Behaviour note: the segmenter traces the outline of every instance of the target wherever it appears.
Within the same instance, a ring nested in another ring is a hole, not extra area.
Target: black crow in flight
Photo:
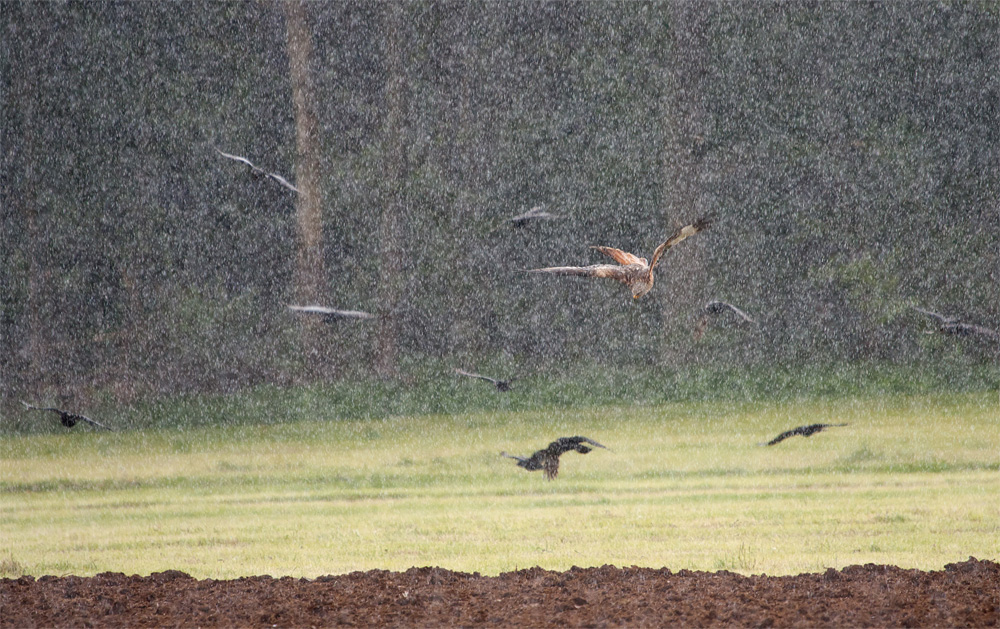
[[[783,432],[766,444],[769,446],[774,445],[790,437],[797,435],[808,437],[829,427],[845,426],[849,425],[845,423],[837,424],[830,424],[819,423],[809,425],[796,427],[796,428]]]
[[[247,166],[255,177],[265,176],[277,182],[277,183],[290,190],[297,193],[299,192],[298,188],[289,182],[283,177],[277,174],[269,172],[255,165],[246,158],[224,152],[216,148],[215,150],[224,157],[241,163]]]
[[[50,407],[39,407],[28,404],[22,401],[23,406],[30,410],[49,411],[54,412],[59,414],[62,425],[68,428],[72,428],[80,421],[84,422],[105,430],[113,431],[114,430],[94,420],[82,415],[73,413],[56,408]]]
[[[590,444],[597,447],[608,449],[607,447],[586,437],[576,436],[572,437],[563,437],[552,442],[544,449],[536,451],[529,457],[522,457],[501,452],[502,456],[517,460],[517,465],[529,471],[544,470],[546,478],[550,480],[555,479],[558,474],[559,458],[564,452],[575,451],[585,455],[593,449],[583,444]]]
[[[458,374],[464,376],[483,380],[492,383],[499,392],[509,392],[512,388],[512,383],[519,378],[512,378],[505,380],[500,380],[485,376],[465,371],[461,369],[455,368],[454,371]]]
[[[913,309],[936,320],[937,322],[937,332],[948,335],[965,336],[979,335],[988,337],[996,340],[1000,340],[1000,332],[980,325],[964,322],[958,317],[944,315],[917,307],[913,305]],[[929,335],[934,331],[928,331]]]
[[[317,305],[303,306],[293,305],[289,305],[288,308],[296,312],[312,315],[322,316],[325,321],[331,321],[341,319],[352,319],[365,320],[374,319],[377,317],[369,312],[350,310],[340,310]]]
[[[694,334],[696,340],[702,337],[709,324],[709,315],[722,315],[728,312],[735,316],[738,324],[756,324],[756,321],[744,311],[734,305],[718,300],[714,300],[708,302],[703,308],[704,313],[698,322]]]

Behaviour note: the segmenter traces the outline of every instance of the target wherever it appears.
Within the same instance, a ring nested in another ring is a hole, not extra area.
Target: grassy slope
[[[0,440],[0,558],[7,572],[91,574],[107,570],[142,574],[173,567],[200,577],[232,577],[251,574],[310,576],[373,568],[396,569],[425,564],[491,574],[533,564],[556,569],[605,563],[784,574],[873,562],[929,569],[972,555],[995,559],[1000,556],[1000,422],[995,392],[952,395],[770,401],[754,403],[698,402],[400,417],[363,421],[301,421],[284,424],[254,424],[251,417],[221,428],[198,426],[117,433],[6,435]],[[527,453],[557,436],[585,433],[615,450],[564,455],[561,478],[551,484],[497,456],[499,449]],[[769,448],[756,445],[786,428],[816,421],[847,421],[850,425]],[[306,392],[296,411],[311,413]]]
[[[500,396],[487,384],[454,375],[451,364],[422,363],[405,368],[401,379],[385,383],[367,377],[347,375],[335,383],[295,387],[262,386],[228,395],[182,395],[156,398],[125,407],[110,400],[75,409],[117,428],[185,428],[198,426],[253,425],[309,420],[381,419],[393,415],[418,416],[587,408],[620,405],[648,407],[680,402],[726,402],[734,404],[794,401],[805,399],[879,398],[893,396],[993,392],[994,400],[1000,399],[1000,372],[993,366],[943,360],[933,364],[898,365],[870,363],[732,368],[719,366],[673,370],[632,364],[621,368],[593,365],[562,365],[559,370],[521,371],[508,365],[469,365],[475,369],[498,376],[521,375],[514,393]],[[54,415],[25,412],[15,400],[8,406],[0,406],[0,439],[7,433],[64,432]],[[53,400],[31,400],[40,404]]]

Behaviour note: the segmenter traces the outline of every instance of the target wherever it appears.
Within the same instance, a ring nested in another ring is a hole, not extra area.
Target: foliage
[[[374,568],[400,570],[425,564],[490,574],[536,565],[551,569],[608,564],[786,574],[871,562],[932,570],[969,554],[994,559],[1000,551],[997,532],[998,448],[994,393],[752,402],[668,403],[525,412],[498,411],[360,421],[311,420],[262,426],[268,409],[246,425],[166,427],[146,432],[0,436],[1,571],[87,575],[110,570],[144,574],[172,567],[199,577],[232,578],[253,574],[308,576]],[[559,478],[550,483],[498,456],[501,449],[525,454],[560,435],[590,435],[614,450],[564,455]],[[819,421],[851,424],[770,447],[758,445],[788,427]],[[190,417],[195,409],[178,407],[173,415]]]
[[[100,401],[87,413],[116,429],[132,430],[218,426],[252,427],[257,425],[309,421],[382,421],[392,417],[445,415],[488,412],[570,412],[605,407],[649,407],[673,402],[731,404],[776,403],[800,400],[845,400],[933,394],[944,396],[978,393],[996,401],[1000,385],[997,372],[943,346],[927,350],[938,355],[938,364],[892,365],[880,362],[785,365],[780,367],[735,368],[723,364],[689,369],[652,368],[636,372],[575,364],[563,370],[540,373],[507,369],[502,360],[492,363],[497,376],[520,376],[511,392],[499,394],[491,384],[456,376],[449,364],[420,361],[404,367],[399,380],[372,380],[363,369],[330,383],[242,386],[236,381],[214,383],[217,388],[229,388],[230,393],[190,393],[142,398],[125,405],[113,397]],[[19,410],[2,418],[2,433],[62,433],[66,431],[51,415]],[[191,368],[226,375],[215,363],[221,358],[211,350],[211,338],[200,342],[205,351],[188,355],[188,360],[197,361]]]
[[[462,6],[425,2],[407,3],[399,38],[408,102],[400,129],[407,165],[403,181],[385,181],[393,144],[387,136],[387,3],[310,4],[325,199],[324,250],[329,305],[375,311],[398,321],[401,375],[410,368],[491,360],[543,370],[565,366],[700,368],[723,355],[735,365],[787,367],[857,360],[926,365],[940,358],[986,366],[997,359],[997,346],[971,339],[926,339],[908,305],[920,305],[1000,329],[1000,135],[999,14],[990,3],[899,4],[709,3],[692,16],[674,4],[530,3]],[[0,16],[3,144],[0,228],[0,377],[7,406],[21,393],[81,402],[110,394],[122,402],[188,391],[371,378],[379,331],[337,324],[323,336],[323,357],[304,355],[295,335],[301,321],[287,314],[297,250],[293,195],[214,153],[216,147],[238,153],[294,180],[297,166],[284,24],[280,7],[268,3],[202,4],[179,19],[174,6],[154,3],[22,4],[7,5]],[[718,216],[714,229],[669,253],[653,294],[633,304],[616,285],[524,276],[525,267],[598,261],[587,245],[605,244],[648,254],[679,222],[705,213]],[[699,345],[690,336],[702,296],[732,300],[763,322],[757,335],[718,327]],[[405,252],[399,278],[384,278],[378,227],[387,192],[398,194]],[[538,203],[565,219],[517,230],[501,221]],[[383,304],[379,286],[390,279],[402,287],[403,304]]]

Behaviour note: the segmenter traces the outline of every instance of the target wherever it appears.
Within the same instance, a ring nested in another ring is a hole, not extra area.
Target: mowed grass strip
[[[199,577],[229,578],[255,574],[313,576],[377,568],[395,570],[427,565],[491,574],[536,565],[552,569],[606,564],[786,574],[871,562],[930,569],[970,556],[1000,558],[1000,422],[995,394],[966,394],[951,396],[789,401],[762,404],[696,403],[315,422],[122,432],[6,436],[0,439],[0,566],[9,573],[88,575],[108,570],[142,574],[175,568]],[[498,456],[500,450],[526,455],[558,436],[591,436],[614,450],[564,454],[559,478],[552,483]],[[815,422],[850,423],[807,438],[794,437],[772,448],[760,445],[787,428]]]

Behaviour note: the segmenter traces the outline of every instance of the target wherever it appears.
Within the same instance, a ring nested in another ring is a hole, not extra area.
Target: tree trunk
[[[705,168],[703,162],[706,149],[706,110],[703,85],[707,64],[706,18],[704,6],[694,2],[672,2],[670,6],[670,33],[665,85],[667,90],[663,101],[665,234],[706,214],[709,209],[703,183]],[[679,245],[676,250],[668,252],[659,269],[666,298],[662,300],[661,359],[667,364],[675,364],[691,357],[691,334],[699,309],[706,302],[708,277],[705,257],[705,236],[701,235]]]
[[[295,299],[302,304],[321,304],[325,293],[325,272],[323,260],[322,204],[323,198],[320,176],[320,150],[314,104],[316,99],[311,70],[312,38],[307,19],[305,4],[296,0],[281,3],[285,11],[288,53],[296,132],[297,159],[295,184],[299,191],[296,203],[297,226],[299,239],[295,283]],[[301,317],[301,343],[314,374],[318,368],[328,367],[321,358],[327,353],[320,351],[320,337],[322,322],[311,317]]]
[[[8,9],[19,12],[17,16],[8,16],[21,22],[24,34],[19,46],[15,46],[17,62],[13,66],[13,88],[15,96],[11,101],[18,103],[20,114],[20,148],[15,168],[20,169],[20,176],[13,179],[16,193],[11,198],[23,217],[26,234],[25,251],[28,263],[27,292],[25,303],[27,324],[26,336],[21,347],[14,348],[16,334],[9,337],[11,357],[18,354],[27,357],[25,373],[22,377],[22,383],[31,395],[40,395],[44,384],[48,379],[50,337],[43,312],[50,300],[50,286],[44,253],[48,243],[40,225],[38,202],[38,176],[36,168],[41,152],[37,132],[39,100],[40,96],[37,86],[37,75],[40,71],[38,57],[32,52],[42,49],[43,34],[39,32],[45,18],[38,16],[37,6],[11,5]]]
[[[408,173],[406,133],[406,123],[408,100],[403,49],[404,4],[396,1],[387,6],[386,29],[387,82],[386,87],[386,117],[384,131],[384,166],[385,172],[384,193],[379,233],[381,247],[380,292],[379,298],[381,314],[376,367],[379,375],[386,378],[397,376],[400,327],[398,313],[403,284],[403,233],[408,201],[406,182]]]

